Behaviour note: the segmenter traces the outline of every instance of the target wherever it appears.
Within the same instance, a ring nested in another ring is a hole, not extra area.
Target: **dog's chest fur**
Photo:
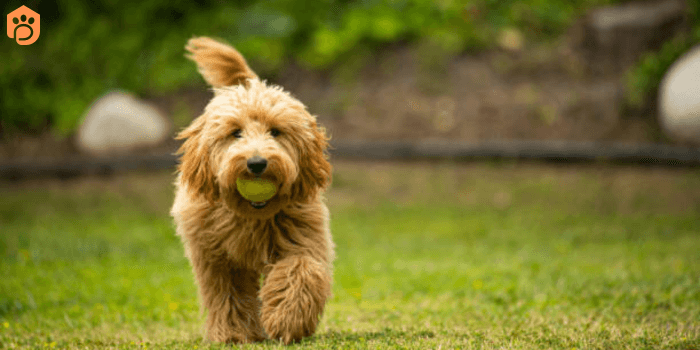
[[[176,215],[176,221],[180,221],[178,233],[188,245],[196,245],[198,250],[206,252],[208,259],[262,272],[266,265],[274,264],[281,255],[297,245],[294,237],[301,237],[298,220],[284,211],[271,218],[262,220],[256,219],[244,219],[233,214],[223,206],[216,208],[202,206],[196,215]],[[177,220],[184,217],[191,218],[186,221]],[[193,229],[186,229],[189,225]],[[189,210],[195,209],[191,206]]]
[[[197,244],[215,260],[224,260],[237,266],[257,271],[261,271],[265,266],[275,262],[278,253],[275,248],[275,242],[281,231],[273,218],[265,220],[243,219],[235,216],[229,212],[221,209],[222,213],[217,210],[211,211],[203,221],[205,223],[201,229],[192,233],[188,240],[192,243]]]
[[[225,225],[221,230],[214,230],[211,232],[213,237],[213,249],[219,249],[225,253],[227,259],[236,264],[241,265],[249,269],[260,271],[264,266],[275,262],[277,254],[274,243],[280,230],[275,224],[275,219],[259,221],[261,220],[249,220],[243,221],[239,219]]]
[[[304,204],[296,204],[281,211],[274,216],[266,219],[247,218],[234,213],[222,203],[215,205],[202,199],[196,199],[188,194],[186,189],[183,185],[178,190],[171,213],[177,225],[177,233],[185,243],[186,251],[189,258],[191,248],[204,253],[203,258],[217,264],[223,264],[263,272],[265,268],[276,262],[280,257],[295,253],[304,253],[329,259],[320,259],[326,264],[333,260],[332,245],[328,224],[328,210],[320,199]]]

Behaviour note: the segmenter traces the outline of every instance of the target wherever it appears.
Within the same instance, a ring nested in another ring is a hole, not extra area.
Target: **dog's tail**
[[[207,83],[214,87],[223,87],[241,84],[245,84],[248,79],[258,79],[257,75],[250,69],[242,55],[232,47],[207,37],[196,37],[189,40],[185,48],[191,53],[187,57],[197,63],[199,71]]]

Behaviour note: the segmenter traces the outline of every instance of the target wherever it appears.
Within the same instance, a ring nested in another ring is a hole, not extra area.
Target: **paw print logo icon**
[[[40,15],[34,11],[25,6],[21,6],[7,15],[7,33],[8,37],[14,39],[20,45],[29,45],[36,42],[40,34]]]

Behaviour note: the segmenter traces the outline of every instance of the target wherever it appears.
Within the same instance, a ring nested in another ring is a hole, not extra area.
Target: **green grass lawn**
[[[482,349],[700,349],[700,171],[592,166],[554,167],[540,165],[420,163],[399,164],[336,162],[333,188],[327,193],[337,251],[333,297],[329,302],[318,333],[291,348]],[[228,348],[203,341],[195,284],[167,212],[172,198],[171,172],[121,175],[111,178],[0,184],[0,348],[170,348],[181,349]],[[269,341],[249,348],[284,348],[277,343]]]

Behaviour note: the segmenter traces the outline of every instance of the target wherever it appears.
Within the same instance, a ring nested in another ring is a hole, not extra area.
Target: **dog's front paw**
[[[280,340],[286,344],[298,341],[314,333],[323,310],[326,300],[330,295],[331,278],[328,270],[324,265],[310,257],[304,256],[296,256],[283,259],[274,266],[266,278],[260,294],[262,301],[261,320],[266,333],[271,339]]]

